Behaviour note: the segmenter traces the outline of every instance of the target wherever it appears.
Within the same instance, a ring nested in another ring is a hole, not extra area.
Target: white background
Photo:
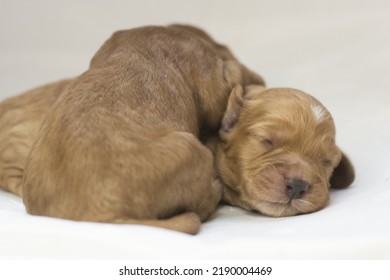
[[[150,227],[82,223],[30,216],[26,215],[20,199],[0,190],[0,258],[17,258],[172,259],[365,259],[390,259],[390,23],[390,1],[334,0],[323,1],[303,0],[288,1],[222,0],[108,1],[0,0],[0,99],[8,97],[44,83],[78,75],[87,69],[89,60],[102,43],[116,30],[153,24],[190,23],[206,29],[217,41],[227,44],[242,62],[265,78],[269,87],[294,87],[310,93],[320,100],[333,114],[337,129],[337,142],[351,158],[356,167],[357,179],[349,190],[332,192],[330,205],[323,210],[313,214],[287,218],[270,218],[228,207],[220,208],[211,221],[204,224],[200,233],[194,237]]]

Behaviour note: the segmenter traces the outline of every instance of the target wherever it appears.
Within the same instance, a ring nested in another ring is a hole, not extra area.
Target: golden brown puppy
[[[259,86],[249,86],[245,88],[245,93],[241,86],[237,86],[231,94],[220,132],[220,140],[217,145],[215,158],[216,162],[216,169],[225,187],[223,197],[224,202],[250,210],[255,210],[270,216],[287,216],[316,211],[324,207],[327,203],[329,195],[329,186],[336,188],[343,188],[349,186],[354,179],[354,170],[351,163],[335,144],[335,128],[332,117],[325,107],[313,97],[301,91],[287,88],[269,89]]]
[[[47,85],[34,89],[16,97],[10,98],[0,103],[0,185],[10,191],[21,196],[21,185],[23,173],[25,166],[25,161],[33,143],[36,137],[36,134],[46,114],[51,106],[58,98],[61,93],[65,91],[70,82],[69,80],[59,82]]]
[[[200,223],[211,215],[221,198],[222,189],[214,174],[212,153],[198,140],[218,130],[232,87],[237,84],[263,84],[262,79],[241,65],[226,48],[216,43],[205,33],[192,27],[171,26],[167,27],[147,27],[117,32],[105,43],[93,58],[89,69],[71,82],[48,112],[26,161],[21,193],[15,186],[10,190],[22,195],[27,211],[32,214],[76,220],[153,225],[191,233],[198,232]]]

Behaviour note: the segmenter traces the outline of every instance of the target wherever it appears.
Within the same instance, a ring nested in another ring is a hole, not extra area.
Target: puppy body
[[[29,213],[68,219],[103,222],[149,224],[194,233],[199,229],[199,222],[208,218],[221,199],[221,187],[214,175],[212,154],[197,138],[217,130],[224,112],[230,91],[235,84],[263,83],[261,79],[241,65],[226,48],[213,42],[206,34],[196,28],[181,26],[149,27],[117,32],[105,43],[92,60],[89,70],[71,82],[66,90],[49,110],[26,162],[23,181],[23,200]]]

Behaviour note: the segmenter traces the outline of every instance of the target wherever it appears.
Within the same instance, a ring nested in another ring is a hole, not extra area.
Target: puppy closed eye
[[[328,159],[324,159],[323,161],[322,159],[322,165],[325,167],[331,167],[332,165],[332,161]]]
[[[261,141],[263,145],[267,148],[272,149],[270,148],[274,148],[275,145],[273,140],[272,140],[268,138],[262,137],[262,140]]]
[[[264,148],[268,149],[272,149],[276,147],[276,143],[273,138],[272,138],[267,135],[262,135],[255,133],[254,133],[250,135],[252,135],[254,140],[256,140],[256,142],[260,143]]]

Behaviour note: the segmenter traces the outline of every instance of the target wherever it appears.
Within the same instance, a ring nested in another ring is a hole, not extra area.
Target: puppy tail
[[[170,218],[162,220],[148,220],[126,219],[117,219],[110,222],[121,224],[131,224],[153,226],[173,230],[193,235],[197,234],[199,230],[201,225],[201,221],[199,217],[196,213],[192,212],[185,212],[187,213],[180,214]]]

